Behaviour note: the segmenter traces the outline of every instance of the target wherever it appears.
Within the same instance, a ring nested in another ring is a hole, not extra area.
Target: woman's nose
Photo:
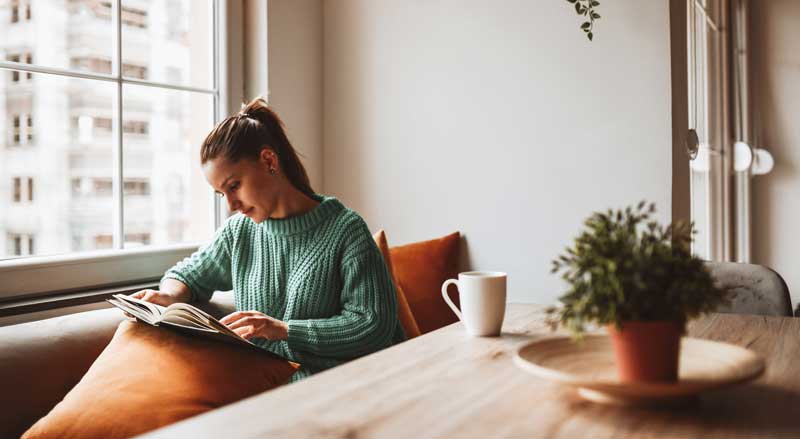
[[[234,212],[238,210],[241,204],[239,201],[231,197],[227,197],[226,199],[227,199],[229,211]]]

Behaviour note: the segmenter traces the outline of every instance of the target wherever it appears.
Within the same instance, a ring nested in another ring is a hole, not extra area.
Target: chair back
[[[778,273],[767,267],[754,264],[727,262],[710,262],[704,262],[714,278],[723,289],[729,290],[732,294],[730,304],[718,308],[717,312],[727,313],[787,316],[793,316],[790,294],[786,283]]]

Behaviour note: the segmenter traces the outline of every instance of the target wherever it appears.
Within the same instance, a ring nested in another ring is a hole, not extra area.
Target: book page
[[[115,297],[106,300],[106,301],[127,313],[142,321],[143,321],[152,325],[155,324],[156,317],[152,315],[148,308],[139,306],[135,304],[120,299]]]
[[[166,314],[176,313],[186,318],[186,314],[190,314],[197,319],[203,322],[205,326],[218,332],[246,341],[233,331],[212,316],[196,307],[186,303],[177,303],[169,306],[164,312]]]
[[[180,326],[184,328],[189,329],[196,331],[200,331],[212,333],[217,333],[217,331],[208,328],[194,320],[177,315],[175,313],[171,313],[164,316],[160,322],[161,323]]]
[[[201,328],[218,332],[206,321],[197,317],[193,314],[180,309],[171,309],[162,316],[161,321],[177,321],[190,322],[193,327]]]
[[[153,303],[130,297],[130,296],[119,294],[115,294],[113,297],[141,308],[148,310],[151,315],[156,318],[162,315],[165,309],[165,307]]]

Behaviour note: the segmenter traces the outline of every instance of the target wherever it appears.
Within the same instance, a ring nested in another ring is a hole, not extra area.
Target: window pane
[[[124,176],[123,191],[125,243],[126,247],[141,245],[159,245],[206,240],[213,234],[213,198],[211,190],[203,177],[199,162],[199,146],[213,126],[213,99],[211,95],[126,84],[123,88],[123,172]]]
[[[19,2],[16,8],[5,2],[0,2],[3,11],[0,15],[0,44],[6,60],[45,66],[103,73],[110,73],[110,62],[114,48],[109,1],[82,0],[48,1],[23,0]],[[17,81],[29,79],[32,74],[28,73],[14,74]],[[108,62],[108,69],[103,65],[103,61]]]
[[[158,82],[208,88],[213,86],[212,73],[213,39],[212,0],[154,0],[146,2],[139,0],[123,0],[122,5],[122,39],[123,75],[128,78],[143,79]]]
[[[98,248],[94,241],[95,236],[112,234],[112,201],[110,189],[103,193],[92,182],[111,182],[114,141],[110,130],[97,129],[91,124],[94,119],[111,118],[115,85],[111,83],[40,74],[34,74],[29,84],[14,83],[6,76],[0,83],[0,123],[6,126],[19,124],[10,131],[24,134],[20,140],[15,134],[0,137],[0,201],[0,239],[7,240],[0,245],[0,258],[26,254],[30,248],[39,256],[93,250]],[[31,246],[28,237],[35,237],[35,247]],[[28,138],[29,131],[35,129],[36,135]]]

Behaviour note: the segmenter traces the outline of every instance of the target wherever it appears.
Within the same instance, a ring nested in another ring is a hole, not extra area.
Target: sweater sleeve
[[[201,248],[175,265],[166,272],[162,279],[170,278],[175,279],[185,284],[191,290],[191,301],[208,302],[215,291],[220,290],[224,291],[232,289],[231,272],[231,244],[229,226],[230,220],[225,225],[218,230],[213,240],[207,245]]]
[[[378,250],[374,245],[343,262],[340,269],[343,281],[343,288],[341,292],[341,314],[329,318],[288,321],[288,346],[293,349],[324,357],[347,360],[365,355],[390,346],[398,324],[396,294],[386,266]]]

